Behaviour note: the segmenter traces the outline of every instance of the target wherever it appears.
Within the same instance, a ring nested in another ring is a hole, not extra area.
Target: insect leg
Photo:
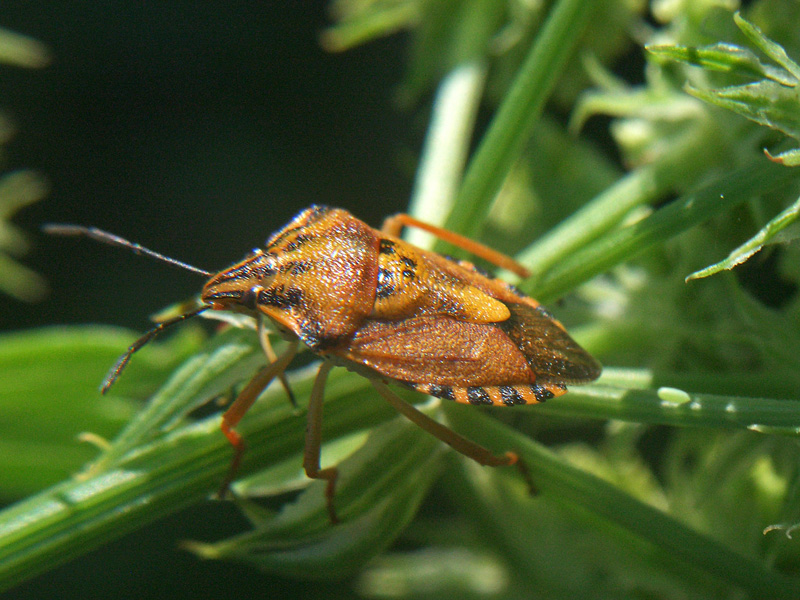
[[[328,467],[322,470],[320,464],[321,442],[321,431],[324,389],[328,374],[333,365],[325,360],[320,367],[313,386],[308,406],[303,466],[307,476],[313,479],[323,479],[327,481],[326,492],[326,504],[331,523],[335,524],[339,522],[333,502],[338,471],[336,467]]]
[[[462,454],[485,466],[505,466],[514,464],[517,460],[516,454],[509,452],[499,457],[485,448],[465,438],[451,429],[424,414],[410,404],[403,400],[388,388],[382,381],[372,381],[373,386],[395,409],[421,428],[430,433]]]
[[[234,402],[222,416],[220,428],[234,448],[234,455],[228,473],[219,490],[218,497],[224,497],[239,468],[246,445],[240,434],[234,428],[253,404],[261,393],[277,375],[283,372],[296,354],[298,346],[298,341],[289,342],[287,350],[273,362],[260,370],[250,381],[240,393]]]
[[[259,315],[258,326],[259,340],[263,350],[270,363],[276,362],[278,358],[273,349],[269,339],[270,330],[266,328],[264,318]],[[284,370],[277,375],[293,407],[297,409],[298,405],[295,397],[286,377]]]
[[[501,455],[496,455],[482,446],[465,438],[453,430],[426,415],[402,399],[389,389],[383,382],[376,380],[370,381],[377,391],[399,412],[415,424],[445,443],[455,450],[482,465],[487,466],[503,466],[516,465],[531,490],[535,490],[527,467],[516,453],[509,451]]]
[[[404,213],[399,213],[385,219],[381,231],[399,238],[403,226],[415,227],[432,234],[442,240],[456,246],[497,266],[508,270],[518,275],[524,279],[530,276],[530,271],[506,255],[464,236],[424,222]]]

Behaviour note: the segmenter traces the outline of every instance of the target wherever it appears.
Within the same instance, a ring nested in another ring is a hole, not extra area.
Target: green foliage
[[[20,171],[3,175],[0,179],[0,290],[20,300],[30,302],[41,300],[47,291],[47,285],[37,274],[17,262],[15,258],[28,251],[29,243],[26,236],[9,222],[14,213],[21,208],[39,200],[46,194],[47,186],[42,177],[32,171]],[[23,67],[44,67],[49,61],[49,54],[44,46],[31,38],[0,28],[0,62]],[[14,128],[9,119],[0,113],[0,144],[5,144],[12,137]]]
[[[436,86],[430,130],[421,154],[413,211],[514,254],[534,275],[518,285],[543,300],[567,299],[553,308],[582,344],[607,366],[601,379],[541,406],[487,411],[431,401],[423,410],[491,450],[519,452],[539,492],[532,498],[516,470],[481,468],[451,453],[393,413],[358,375],[334,370],[326,388],[324,464],[341,464],[342,479],[335,502],[344,524],[331,528],[325,515],[324,486],[302,477],[303,414],[316,364],[289,374],[301,407],[295,413],[279,386],[271,386],[239,426],[249,446],[235,492],[253,528],[223,541],[185,544],[203,558],[245,562],[272,573],[306,579],[351,577],[362,597],[555,598],[800,598],[800,545],[783,534],[799,524],[797,441],[800,430],[800,258],[791,226],[797,215],[798,184],[790,150],[771,163],[761,150],[796,135],[798,36],[800,6],[790,1],[752,2],[745,17],[733,15],[729,1],[655,2],[651,9],[658,25],[646,25],[637,2],[604,3],[618,18],[611,35],[586,2],[562,0],[548,8],[528,1],[337,1],[340,21],[323,39],[338,50],[404,28],[411,34],[413,51],[401,99],[410,104]],[[119,434],[84,471],[0,513],[0,589],[9,586],[212,493],[226,475],[231,452],[214,415],[194,419],[196,409],[240,386],[265,359],[252,330],[231,328],[202,342],[191,336],[140,353],[115,390],[114,413],[86,400],[114,351],[125,346],[118,332],[70,329],[12,334],[0,343],[2,415],[28,407],[17,444],[28,460],[61,454],[52,471],[76,471],[85,457],[71,450],[70,436],[87,429],[106,438],[126,420]],[[778,258],[759,288],[730,273],[686,283],[690,274],[732,269],[768,242]],[[609,128],[627,169],[625,173],[596,141],[573,137],[598,112],[614,117]],[[610,62],[639,43],[648,47],[642,85],[632,85],[610,74]],[[556,91],[563,107],[588,75],[594,85],[579,96],[568,129],[543,107]],[[52,356],[70,355],[62,389],[41,390],[37,380]],[[477,106],[502,98],[468,161]],[[786,282],[790,291],[769,305],[760,299],[771,279]],[[70,407],[69,426],[46,424],[53,405]],[[9,497],[45,483],[39,475],[2,491]],[[149,404],[130,418],[137,401],[146,396]],[[6,469],[34,470],[9,458]],[[738,247],[725,262],[718,255]],[[762,62],[758,50],[779,66]]]
[[[0,176],[0,290],[19,300],[30,302],[41,300],[48,290],[46,282],[34,272],[17,262],[15,258],[25,253],[30,248],[27,236],[11,223],[10,219],[17,210],[42,198],[46,194],[47,186],[39,174],[29,171],[17,171]]]

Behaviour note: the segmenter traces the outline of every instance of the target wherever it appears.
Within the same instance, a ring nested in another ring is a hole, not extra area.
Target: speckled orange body
[[[567,384],[592,381],[600,375],[600,365],[568,336],[562,325],[536,302],[507,283],[478,271],[471,263],[451,259],[417,248],[397,237],[375,230],[342,209],[313,206],[303,211],[267,241],[266,248],[212,277],[203,288],[202,302],[212,308],[267,315],[285,337],[298,338],[314,352],[331,361],[371,377],[394,381],[431,395],[472,404],[514,405],[538,402],[565,393]]]
[[[340,364],[369,378],[374,389],[406,418],[480,464],[495,467],[515,464],[533,490],[527,467],[513,450],[497,455],[464,437],[402,400],[385,383],[397,382],[424,393],[464,403],[508,406],[540,402],[566,392],[566,384],[594,381],[602,367],[565,332],[564,327],[536,302],[508,284],[480,271],[473,265],[414,247],[397,237],[403,225],[420,228],[491,262],[524,276],[525,269],[505,256],[475,242],[401,214],[387,219],[381,232],[370,227],[344,210],[312,205],[241,262],[215,274],[168,257],[99,229],[74,225],[52,225],[46,230],[60,235],[83,235],[170,263],[209,278],[201,293],[202,303],[155,326],[130,345],[105,378],[101,390],[106,393],[135,353],[163,330],[212,308],[266,317],[289,342],[280,356],[274,355],[263,319],[259,319],[259,334],[270,363],[256,372],[221,418],[221,429],[235,449],[229,472],[218,493],[223,498],[237,473],[246,445],[235,427],[271,381],[279,377],[293,403],[293,394],[283,374],[302,343],[323,358],[309,396],[303,466],[308,477],[326,481],[326,506],[332,523],[339,522],[333,499],[338,468],[320,466],[322,405],[326,378],[332,366]]]

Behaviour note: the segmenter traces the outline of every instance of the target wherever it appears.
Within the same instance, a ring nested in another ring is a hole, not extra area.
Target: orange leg
[[[326,503],[331,523],[335,524],[339,522],[333,502],[338,471],[336,467],[321,468],[320,462],[321,446],[321,435],[324,389],[328,374],[332,367],[332,363],[325,361],[320,367],[313,386],[308,406],[303,466],[307,476],[312,479],[322,479],[327,481],[326,492]]]
[[[508,466],[516,463],[518,459],[516,453],[509,452],[501,456],[497,456],[485,448],[465,438],[451,429],[429,417],[402,399],[389,389],[387,385],[380,381],[373,379],[372,384],[376,389],[395,409],[421,428],[447,444],[460,453],[485,466]]]
[[[234,448],[234,455],[227,475],[221,486],[218,494],[221,498],[225,496],[232,481],[237,474],[246,445],[239,433],[234,429],[259,396],[274,378],[285,370],[297,352],[298,342],[293,340],[289,345],[286,351],[276,360],[259,371],[250,381],[240,393],[235,401],[222,416],[221,429]]]
[[[278,358],[273,349],[269,339],[270,330],[264,324],[265,322],[263,317],[259,315],[258,326],[259,340],[262,348],[270,363],[276,362]],[[284,370],[277,375],[293,407],[297,409],[298,405],[295,397],[290,387]]]
[[[530,277],[530,272],[524,267],[506,255],[459,234],[450,231],[424,222],[404,213],[399,213],[385,219],[381,231],[398,238],[404,226],[415,227],[432,234],[440,239],[463,249],[499,267],[515,273],[524,279]]]
[[[465,438],[451,429],[429,417],[403,400],[389,389],[387,385],[378,380],[371,380],[373,386],[395,409],[415,424],[445,443],[460,453],[485,466],[503,466],[516,465],[531,490],[535,489],[528,470],[526,466],[516,453],[510,451],[498,456],[487,449]]]

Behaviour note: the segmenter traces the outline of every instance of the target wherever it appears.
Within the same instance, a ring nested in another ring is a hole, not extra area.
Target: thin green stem
[[[712,181],[701,188],[678,199],[643,220],[608,235],[566,257],[535,283],[528,283],[521,286],[524,291],[534,294],[540,300],[546,303],[602,272],[685,230],[750,198],[785,184],[794,176],[794,171],[763,160]]]
[[[458,66],[443,79],[437,93],[409,207],[409,213],[428,223],[441,226],[452,208],[461,178],[486,77],[486,63],[473,61]],[[431,247],[431,235],[413,228],[407,234],[407,240],[420,247]]]
[[[612,386],[593,385],[571,388],[570,393],[554,402],[547,403],[537,409],[546,414],[586,418],[613,419],[635,422],[681,426],[710,427],[733,427],[768,432],[782,432],[795,435],[800,434],[800,401],[782,400],[759,397],[743,397],[687,392],[683,390],[666,386],[656,389],[634,389]]]
[[[628,174],[558,225],[554,227],[517,255],[516,260],[527,267],[531,272],[534,280],[565,258],[615,226],[635,207],[652,202],[667,193],[672,182],[673,165],[662,162],[652,165],[644,166]]]
[[[457,201],[458,210],[450,213],[445,228],[476,238],[493,199],[499,190],[507,174],[522,151],[549,95],[597,4],[597,0],[558,0],[514,81],[468,167]]]
[[[181,427],[121,457],[112,468],[93,473],[90,477],[65,481],[0,513],[0,590],[8,589],[24,580],[119,537],[125,533],[208,497],[216,490],[229,468],[233,450],[219,430],[219,417],[212,417],[194,425]],[[273,387],[240,424],[239,430],[249,444],[240,471],[243,476],[296,454],[299,468],[305,426],[304,416],[294,414],[281,389]],[[325,432],[328,439],[373,426],[396,414],[382,402],[362,402],[357,391],[367,387],[367,381],[350,374],[340,372],[332,374],[327,391]],[[293,381],[299,393],[307,392],[313,375],[307,372],[302,379]]]

